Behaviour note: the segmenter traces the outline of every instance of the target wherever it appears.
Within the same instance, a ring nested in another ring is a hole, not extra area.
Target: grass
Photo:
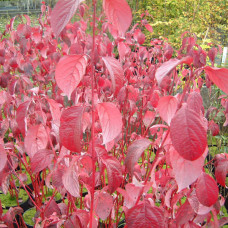
[[[46,197],[46,199],[51,198],[53,194],[53,190],[52,189],[48,189],[46,193],[44,190],[45,193],[45,198],[44,199],[43,197],[42,202],[45,202],[45,199]],[[55,199],[57,201],[61,199],[62,197],[60,193],[59,193],[55,194],[54,200]]]
[[[21,189],[20,190],[18,194],[18,203],[17,202],[16,193],[15,195],[15,190],[13,190],[13,194],[12,196],[9,192],[5,195],[6,194],[0,194],[0,198],[2,205],[3,209],[5,209],[11,207],[19,205],[17,204],[20,203],[25,202],[29,197],[26,192],[25,190]]]
[[[34,223],[34,219],[36,212],[36,211],[35,207],[29,209],[23,214],[23,218],[26,224],[32,226],[34,226],[35,222]]]

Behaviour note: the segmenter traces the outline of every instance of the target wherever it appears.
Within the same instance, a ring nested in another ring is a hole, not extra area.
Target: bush
[[[20,182],[20,187],[25,189],[37,211],[35,227],[61,226],[68,227],[108,227],[119,226],[138,227],[195,226],[221,226],[227,222],[227,217],[218,217],[224,203],[224,198],[219,193],[218,184],[225,187],[228,159],[224,152],[209,159],[209,164],[204,164],[208,153],[207,136],[219,134],[219,127],[210,114],[215,110],[222,112],[227,119],[228,69],[214,67],[214,60],[218,50],[214,47],[207,53],[198,46],[194,37],[184,34],[181,48],[175,51],[170,44],[156,39],[151,41],[151,47],[144,47],[145,36],[137,25],[127,32],[132,20],[130,8],[125,0],[104,0],[103,5],[107,18],[96,16],[96,11],[90,18],[83,18],[87,6],[74,1],[59,0],[51,14],[51,9],[43,4],[38,26],[31,26],[29,17],[25,15],[26,23],[21,23],[14,29],[14,17],[2,35],[10,34],[9,38],[2,38],[0,51],[1,77],[1,111],[0,176],[0,187],[5,194],[15,186],[15,176]],[[222,106],[218,109],[205,110],[200,92],[201,86],[206,85],[209,89],[215,83],[224,93],[220,98]],[[18,227],[25,226],[20,208],[16,207],[3,214],[0,209],[0,220],[9,227],[15,222],[15,215],[19,214]],[[69,21],[79,7],[79,20],[73,23]],[[214,175],[207,170],[210,163],[214,165]],[[58,203],[54,200],[57,194],[62,196],[62,202]],[[27,186],[27,174],[31,177],[32,186]],[[86,31],[90,25],[93,30],[92,36]],[[112,42],[108,35],[109,31],[113,38]],[[152,29],[145,24],[146,29]],[[211,66],[205,66],[210,61]],[[97,3],[93,1],[95,9]]]

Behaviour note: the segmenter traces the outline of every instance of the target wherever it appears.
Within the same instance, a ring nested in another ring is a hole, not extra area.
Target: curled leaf
[[[135,163],[136,163],[144,151],[145,150],[148,148],[151,143],[151,141],[147,139],[143,138],[135,141],[130,145],[128,149],[127,154],[125,161],[126,167],[132,175],[133,175]]]

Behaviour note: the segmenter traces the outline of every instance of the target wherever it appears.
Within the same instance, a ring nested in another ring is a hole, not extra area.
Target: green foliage
[[[2,205],[3,208],[15,206],[17,206],[17,199],[15,191],[11,195],[9,191],[6,195],[4,194],[0,194],[0,198]],[[25,202],[28,198],[28,196],[25,190],[21,189],[20,190],[18,194],[17,192],[18,196],[18,200],[20,203]]]
[[[32,208],[26,211],[23,215],[24,220],[27,225],[33,226],[35,224],[34,221],[34,217],[36,213],[36,211],[35,207]]]
[[[141,19],[140,16],[143,12],[147,11],[151,15],[146,17],[146,18],[155,31],[152,35],[145,31],[147,36],[147,42],[152,38],[166,38],[176,47],[180,45],[180,37],[183,32],[186,31],[196,34],[199,39],[200,44],[207,48],[206,44],[212,42],[224,46],[228,44],[228,39],[227,35],[228,29],[228,19],[226,15],[228,15],[228,1],[224,0],[207,1],[205,0],[164,0],[166,1],[158,0],[147,0],[139,1],[135,0],[134,3],[136,11],[135,13],[138,23]]]

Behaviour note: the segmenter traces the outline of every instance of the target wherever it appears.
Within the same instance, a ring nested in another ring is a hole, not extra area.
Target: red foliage
[[[207,53],[198,46],[194,37],[184,37],[181,49],[176,52],[170,44],[160,40],[152,40],[150,47],[141,46],[145,43],[144,27],[152,33],[152,27],[144,20],[128,31],[132,21],[132,14],[126,0],[103,0],[103,6],[107,19],[100,17],[84,18],[87,7],[82,0],[60,0],[52,11],[43,4],[38,26],[32,27],[28,15],[25,22],[14,29],[14,18],[6,27],[5,34],[9,34],[9,38],[2,38],[0,45],[0,62],[1,68],[0,83],[2,90],[0,94],[0,187],[3,192],[11,191],[15,187],[14,178],[18,178],[21,186],[29,192],[25,184],[25,171],[31,178],[33,187],[31,200],[39,212],[36,224],[45,227],[53,226],[78,227],[97,227],[101,222],[106,227],[115,227],[122,219],[126,219],[126,227],[186,227],[212,226],[223,224],[226,220],[212,220],[211,212],[216,217],[222,205],[216,181],[224,187],[228,168],[228,157],[223,154],[215,156],[215,179],[206,174],[204,162],[208,152],[207,134],[219,135],[219,127],[209,115],[215,108],[204,113],[203,101],[199,91],[203,83],[210,87],[213,83],[226,93],[228,92],[228,77],[227,70],[206,66]],[[4,215],[0,207],[0,220],[9,227],[13,226],[14,217],[20,210],[12,209]],[[228,104],[227,95],[223,95],[221,100],[223,113],[228,119]],[[79,21],[73,23],[69,22],[72,16],[77,12],[78,7],[80,11]],[[213,64],[217,50],[213,48],[207,55]],[[63,202],[58,204],[53,199],[57,192],[61,193]],[[53,189],[52,198],[46,199],[44,189]],[[87,24],[93,25],[93,37],[87,33]],[[107,38],[108,28],[114,40]],[[102,29],[97,28],[98,23],[102,23]]]

